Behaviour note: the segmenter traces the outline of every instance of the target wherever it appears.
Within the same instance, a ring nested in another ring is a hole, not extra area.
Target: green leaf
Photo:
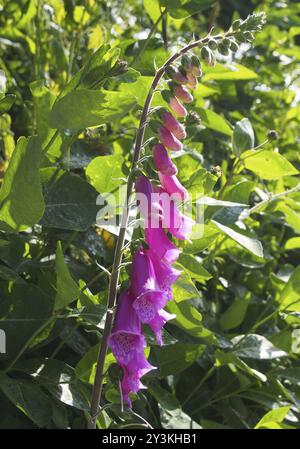
[[[214,243],[217,238],[220,234],[220,232],[218,228],[214,225],[210,223],[211,224],[208,224],[200,225],[204,227],[203,228],[202,237],[195,239],[190,243],[189,242],[185,242],[184,248],[184,252],[186,253],[193,254],[197,254],[201,252],[207,248]]]
[[[235,346],[234,352],[237,356],[242,357],[263,360],[268,360],[287,356],[287,353],[273,346],[271,342],[265,337],[261,335],[255,334],[249,334],[247,335],[239,335],[233,338],[232,341]]]
[[[8,95],[7,95],[1,99],[0,100],[0,115],[9,111],[11,107],[15,101],[16,97],[15,95],[10,94]]]
[[[2,373],[0,375],[0,388],[10,401],[22,411],[36,424],[41,427],[47,425],[50,421],[52,417],[52,405],[49,399],[39,386],[31,381],[20,379],[14,379],[9,377]]]
[[[212,278],[211,274],[208,272],[194,256],[187,254],[182,254],[179,259],[179,263],[187,270],[191,277],[201,283],[205,283],[208,280]]]
[[[162,376],[167,376],[173,374],[178,373],[186,369],[190,365],[195,362],[204,351],[206,346],[202,345],[176,343],[176,344],[159,347],[152,348],[156,358],[158,365],[159,371]]]
[[[218,222],[213,220],[213,223],[225,234],[245,248],[252,253],[259,257],[264,257],[263,253],[263,249],[261,243],[257,240],[249,237],[238,232],[233,229]]]
[[[88,166],[86,170],[86,174],[90,182],[98,192],[102,193],[106,193],[111,192],[119,186],[123,181],[124,174],[122,170],[123,158],[121,155],[112,155],[110,156],[100,156],[92,160]]]
[[[197,298],[199,297],[199,293],[189,274],[187,272],[183,272],[185,273],[182,273],[177,281],[173,286],[173,296],[177,303],[190,299]]]
[[[29,346],[33,347],[37,340],[42,341],[43,339],[41,334],[47,326],[49,326],[53,318],[53,313],[54,299],[36,285],[24,282],[21,284],[14,284],[9,294],[9,311],[1,321],[0,328],[5,331],[6,335],[7,351],[5,357],[10,359],[18,354],[21,349]]]
[[[233,329],[238,326],[242,323],[245,317],[248,308],[249,302],[249,297],[240,298],[235,301],[222,315],[220,319],[220,324],[223,330],[228,330]]]
[[[134,97],[113,91],[102,91],[84,89],[71,92],[62,98],[56,101],[49,115],[49,124],[52,128],[76,130],[94,126],[98,126],[104,123],[116,121],[126,115],[134,105],[136,101]]]
[[[285,407],[280,407],[265,414],[255,427],[255,429],[263,428],[267,428],[271,429],[274,428],[278,428],[278,426],[272,426],[273,423],[277,424],[282,423],[288,413],[290,409],[290,406],[283,406]]]
[[[300,264],[294,271],[290,277],[285,287],[282,291],[279,300],[281,310],[295,311],[299,311],[300,295]]]
[[[251,149],[254,147],[255,140],[254,133],[251,123],[247,118],[243,118],[241,121],[237,122],[235,127],[234,127],[232,143],[233,143],[233,149],[236,156],[240,156],[243,151]]]
[[[201,429],[201,426],[196,422],[190,418],[190,416],[185,413],[179,408],[173,410],[161,410],[161,421],[164,429]]]
[[[181,19],[186,18],[190,16],[208,8],[214,4],[216,0],[194,0],[190,1],[176,0],[160,0],[160,4],[163,6],[166,6],[171,16],[177,19]]]
[[[265,150],[249,150],[244,152],[241,157],[244,164],[245,168],[254,172],[258,176],[263,179],[271,180],[276,179],[282,178],[284,176],[294,175],[298,174],[298,170],[282,155],[273,151]]]
[[[57,278],[56,279],[56,287],[57,291],[55,299],[55,310],[59,310],[69,304],[75,300],[80,296],[81,292],[77,284],[73,279],[65,262],[62,250],[61,243],[58,241],[57,246],[55,264]]]
[[[238,81],[241,80],[251,80],[257,78],[257,74],[253,71],[244,66],[239,64],[235,64],[225,65],[218,64],[214,67],[205,67],[205,73],[203,77],[203,82],[211,80],[221,81],[226,80]]]
[[[42,171],[45,180],[44,191],[44,196],[46,205],[44,215],[41,221],[41,224],[48,227],[65,229],[77,231],[85,231],[96,222],[96,218],[99,207],[96,203],[97,197],[97,193],[92,186],[79,176],[68,173],[60,173],[55,176],[56,169],[46,169]]]
[[[204,125],[213,130],[225,135],[230,136],[232,135],[232,130],[226,120],[220,115],[211,110],[202,108],[195,108],[198,113]]]
[[[44,212],[44,203],[39,173],[41,150],[39,139],[35,136],[28,139],[21,137],[18,141],[6,172],[3,184],[0,191],[0,226],[6,230],[12,230],[17,231],[24,230],[37,223],[41,218]]]

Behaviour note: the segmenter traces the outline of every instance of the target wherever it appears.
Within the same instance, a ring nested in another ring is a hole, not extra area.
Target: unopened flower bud
[[[186,72],[191,72],[193,67],[191,60],[191,59],[188,55],[184,54],[183,54],[181,58],[181,65],[182,65]]]
[[[243,21],[240,19],[235,20],[232,24],[232,29],[233,31],[237,31],[240,27]]]
[[[191,89],[194,90],[198,87],[198,81],[196,77],[196,76],[191,73],[187,73],[187,76],[188,82],[186,86]]]
[[[193,96],[183,87],[173,82],[170,82],[169,85],[170,89],[174,92],[175,96],[180,100],[185,103],[191,103],[193,100]]]
[[[191,111],[188,115],[186,119],[186,126],[197,125],[199,125],[201,122],[201,120],[199,116],[195,111]]]
[[[177,168],[170,158],[168,153],[164,146],[160,144],[155,144],[152,149],[154,164],[156,169],[160,172],[164,174],[166,174],[170,176],[175,175],[177,172]]]
[[[179,117],[184,117],[187,115],[187,111],[185,108],[169,90],[162,90],[161,94],[163,98],[169,105],[169,106],[174,113]]]
[[[278,140],[279,138],[279,136],[276,130],[269,130],[267,134],[268,139],[273,140]]]
[[[169,130],[162,126],[161,126],[158,131],[160,142],[167,148],[174,151],[180,151],[184,148],[182,144]]]
[[[209,65],[213,65],[214,63],[214,56],[210,48],[206,46],[203,46],[201,49],[201,57],[205,63]]]
[[[210,170],[212,174],[218,177],[218,178],[222,176],[222,170],[220,166],[219,165],[211,167],[211,170]]]
[[[191,56],[192,70],[192,74],[197,77],[201,77],[202,75],[201,65],[200,61],[198,57],[194,55]]]
[[[187,84],[188,82],[188,81],[185,75],[182,73],[174,69],[173,67],[169,66],[168,66],[165,71],[166,75],[177,83],[180,84]]]
[[[229,55],[229,50],[227,46],[222,42],[221,41],[218,45],[218,49],[219,53],[226,56]]]
[[[247,31],[245,32],[244,33],[244,38],[247,40],[245,41],[252,42],[254,40],[254,36],[251,32]]]
[[[163,123],[163,126],[169,130],[171,132],[172,132],[177,139],[182,140],[186,137],[186,134],[184,126],[175,119],[171,113],[167,111],[163,111],[161,114],[161,118]]]
[[[208,43],[208,45],[211,50],[215,50],[216,49],[218,44],[216,40],[214,39],[210,39]]]
[[[127,72],[128,70],[128,64],[126,61],[122,60],[118,60],[115,64],[112,69],[112,75],[115,76],[121,75]]]
[[[229,47],[232,52],[234,53],[238,50],[239,46],[238,45],[234,40],[230,40],[230,47]]]

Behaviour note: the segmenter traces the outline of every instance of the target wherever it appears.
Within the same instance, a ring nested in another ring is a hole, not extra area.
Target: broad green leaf
[[[233,229],[218,222],[213,220],[213,223],[225,234],[245,248],[252,253],[259,257],[264,257],[263,253],[263,249],[261,243],[257,239],[251,238],[238,232]]]
[[[156,399],[163,409],[170,410],[174,410],[179,408],[180,404],[176,397],[167,390],[162,387],[157,381],[155,378],[153,378],[149,377],[146,381],[144,379],[143,382],[147,387],[152,396]]]
[[[187,254],[182,254],[179,259],[179,263],[187,270],[191,277],[201,283],[205,283],[208,280],[212,278],[211,274],[208,272],[196,258],[197,257]]]
[[[184,251],[185,253],[194,254],[198,254],[211,245],[212,245],[220,234],[220,232],[218,228],[212,224],[208,224],[200,225],[201,227],[202,233],[201,231],[202,236],[200,238],[194,239],[191,236],[192,242],[193,243],[186,242],[184,246]]]
[[[255,140],[254,133],[251,123],[248,118],[243,118],[242,120],[237,122],[234,128],[232,141],[233,145],[233,149],[236,156],[240,156],[243,151],[251,149],[254,147]]]
[[[232,130],[229,125],[227,121],[220,115],[209,109],[200,108],[196,108],[197,111],[204,125],[209,128],[220,133],[229,136],[233,135],[232,134]]]
[[[287,250],[291,250],[300,248],[300,237],[293,237],[286,241],[285,245],[285,249]]]
[[[173,286],[173,296],[177,303],[190,299],[199,297],[199,293],[189,274],[186,271],[182,273],[177,281]],[[180,269],[180,266],[177,267]]]
[[[15,95],[10,94],[0,99],[0,115],[10,110],[11,107],[15,101],[16,97]]]
[[[152,348],[151,352],[153,351],[158,364],[159,371],[162,376],[166,376],[181,372],[198,359],[200,355],[204,352],[206,346],[202,345],[176,343],[176,344],[159,347]]]
[[[244,66],[239,64],[235,64],[225,65],[218,64],[214,67],[206,67],[205,72],[203,79],[204,82],[211,80],[221,81],[226,80],[238,81],[241,80],[249,80],[257,78],[257,74],[253,71]]]
[[[97,191],[103,194],[111,192],[119,186],[123,182],[124,174],[122,170],[123,158],[119,155],[112,155],[110,156],[100,156],[92,160],[86,169],[86,174],[90,182]]]
[[[228,330],[233,329],[238,326],[242,323],[245,317],[248,308],[249,302],[249,297],[246,296],[245,298],[238,298],[222,315],[220,319],[220,324],[223,330]]]
[[[44,203],[41,186],[39,172],[41,153],[40,140],[36,137],[32,137],[28,139],[21,137],[18,141],[9,164],[0,192],[0,226],[6,230],[12,230],[17,231],[24,230],[38,222],[41,218],[44,212]]]
[[[75,91],[69,93],[55,103],[49,115],[49,123],[52,128],[77,130],[100,125],[107,122],[112,122],[121,118],[127,114],[136,102],[134,97],[113,91],[103,91],[83,89]]]
[[[300,264],[290,277],[285,287],[281,293],[279,300],[281,310],[295,311],[299,311],[300,295]]]
[[[277,358],[286,357],[287,353],[273,346],[271,342],[265,337],[261,335],[255,334],[249,334],[247,335],[238,335],[232,339],[232,343],[234,344],[235,348],[233,352],[238,356],[247,358],[263,360],[269,360]]]
[[[276,179],[282,178],[284,176],[294,175],[298,174],[298,170],[283,156],[280,154],[270,150],[249,150],[244,152],[241,157],[245,167],[249,170],[253,171],[256,175],[263,179],[271,180]]]
[[[54,298],[48,295],[48,293],[32,283],[24,283],[14,284],[9,294],[9,311],[1,321],[0,328],[6,332],[6,339],[7,351],[3,359],[10,359],[15,356],[25,345],[30,344],[32,348],[37,342],[41,342],[48,335],[43,335],[44,330],[53,322],[53,314]]]
[[[267,381],[267,377],[262,373],[254,369],[253,369],[238,357],[234,354],[229,352],[225,352],[218,350],[217,349],[216,356],[216,366],[229,365],[233,365],[240,369],[240,370],[245,372],[251,376],[254,377],[260,381],[265,382]]]
[[[164,429],[200,429],[202,428],[198,423],[191,419],[191,417],[185,413],[179,408],[173,410],[161,410],[161,421]]]
[[[163,6],[166,6],[171,16],[177,19],[182,19],[190,16],[208,8],[216,2],[213,0],[193,0],[189,1],[177,0],[160,0],[160,4]]]
[[[55,299],[55,310],[61,309],[75,300],[80,296],[81,292],[77,284],[73,279],[65,262],[62,250],[61,243],[58,241],[57,246],[55,263],[56,273],[56,287],[57,291]]]
[[[278,424],[280,424],[284,420],[290,409],[289,405],[284,407],[281,407],[271,411],[264,415],[260,421],[256,424],[255,429],[264,428],[279,428],[276,426],[273,427],[269,425],[273,423]]]
[[[99,207],[96,203],[97,197],[97,193],[92,186],[79,176],[68,173],[59,174],[55,177],[55,170],[44,169],[44,177],[48,182],[44,184],[45,213],[40,223],[46,227],[66,229],[77,231],[85,231],[96,222],[96,218]]]
[[[37,384],[25,379],[14,379],[5,375],[4,373],[0,373],[0,388],[10,401],[31,419],[36,424],[40,427],[47,425],[50,421],[52,417],[52,404],[47,396]]]

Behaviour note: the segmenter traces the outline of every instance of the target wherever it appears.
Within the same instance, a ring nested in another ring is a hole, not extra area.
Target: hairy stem
[[[206,44],[210,38],[210,35],[189,44],[171,56],[162,67],[158,69],[156,73],[144,104],[136,137],[134,148],[132,163],[128,180],[126,197],[122,215],[119,234],[116,245],[109,289],[107,309],[107,313],[101,342],[99,351],[96,371],[91,403],[90,418],[88,425],[89,429],[95,429],[98,415],[99,405],[101,400],[103,380],[104,376],[103,372],[108,343],[108,339],[111,332],[116,301],[120,269],[120,265],[122,260],[122,254],[125,238],[125,234],[128,223],[129,202],[133,189],[133,175],[139,161],[141,152],[147,119],[154,93],[164,73],[166,68],[185,53],[192,49]],[[224,37],[224,33],[214,36],[214,39],[219,39]]]

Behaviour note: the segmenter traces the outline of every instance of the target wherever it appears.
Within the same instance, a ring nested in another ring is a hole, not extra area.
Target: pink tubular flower
[[[147,360],[143,352],[139,352],[129,363],[128,365],[123,367],[124,371],[124,375],[122,380],[121,385],[123,400],[131,407],[132,405],[129,394],[132,392],[137,393],[141,389],[147,388],[141,383],[140,379],[146,374],[150,371],[156,368],[151,365]]]
[[[159,202],[161,206],[163,211],[163,215],[162,222],[163,226],[168,229],[171,234],[178,239],[183,240],[187,240],[192,231],[192,228],[195,223],[191,218],[181,213],[176,203],[165,190],[160,187],[156,187],[155,191],[159,193]]]
[[[175,85],[174,88],[174,92],[177,98],[183,102],[186,103],[190,103],[193,101],[193,97],[183,86],[179,85]]]
[[[155,201],[154,193],[152,185],[149,179],[142,174],[137,178],[135,185],[137,197],[137,202],[140,211],[145,220],[146,227],[152,225],[157,227],[162,215],[162,209],[158,201]]]
[[[186,134],[184,126],[180,123],[173,117],[171,113],[164,111],[161,116],[163,123],[164,127],[168,129],[177,139],[182,140],[186,137]]]
[[[136,356],[136,354],[144,350],[146,343],[144,337],[141,333],[141,323],[133,307],[133,299],[129,291],[123,291],[120,296],[113,328],[113,331],[109,338],[108,343],[118,362],[121,366],[126,365]]]
[[[167,227],[170,233],[176,238],[182,240],[187,240],[192,231],[192,228],[195,223],[191,218],[181,213],[176,204],[173,200],[171,200],[170,209],[170,221]]]
[[[187,190],[182,186],[176,176],[176,175],[169,176],[161,173],[158,173],[161,184],[163,188],[169,195],[173,195],[178,197],[178,199],[182,199],[183,200],[187,198],[188,196]]]
[[[168,129],[163,126],[161,127],[160,127],[158,131],[159,135],[159,138],[163,145],[171,150],[176,151],[180,151],[184,148],[182,144]]]
[[[155,316],[148,324],[150,328],[151,328],[155,335],[157,344],[162,345],[163,343],[162,339],[161,330],[167,321],[176,318],[176,314],[170,314],[164,310],[159,310]]]
[[[157,281],[160,289],[166,291],[168,295],[169,300],[172,300],[172,295],[171,286],[176,282],[180,275],[181,275],[182,271],[172,267],[171,263],[166,263],[161,260],[160,261],[154,252],[150,249],[148,249],[147,252],[148,255],[152,261]]]
[[[133,258],[132,267],[132,279],[131,290],[134,297],[133,306],[139,318],[143,323],[147,323],[153,319],[158,310],[164,307],[168,300],[167,294],[159,289],[152,261],[142,249],[139,249]]]
[[[176,97],[172,97],[169,102],[169,105],[172,111],[179,117],[186,117],[187,115],[187,111],[185,107],[178,101]]]
[[[193,73],[188,73],[187,76],[188,81],[187,86],[188,87],[193,90],[195,90],[198,86],[198,81],[196,77]]]
[[[163,145],[159,144],[155,144],[152,148],[154,164],[156,169],[162,173],[170,175],[173,175],[177,173],[177,168],[170,158],[167,151]]]
[[[172,243],[166,234],[164,229],[161,227],[156,228],[146,228],[145,233],[146,241],[149,247],[159,260],[164,262],[167,264],[171,264],[177,260],[181,251],[177,247],[177,246]]]

